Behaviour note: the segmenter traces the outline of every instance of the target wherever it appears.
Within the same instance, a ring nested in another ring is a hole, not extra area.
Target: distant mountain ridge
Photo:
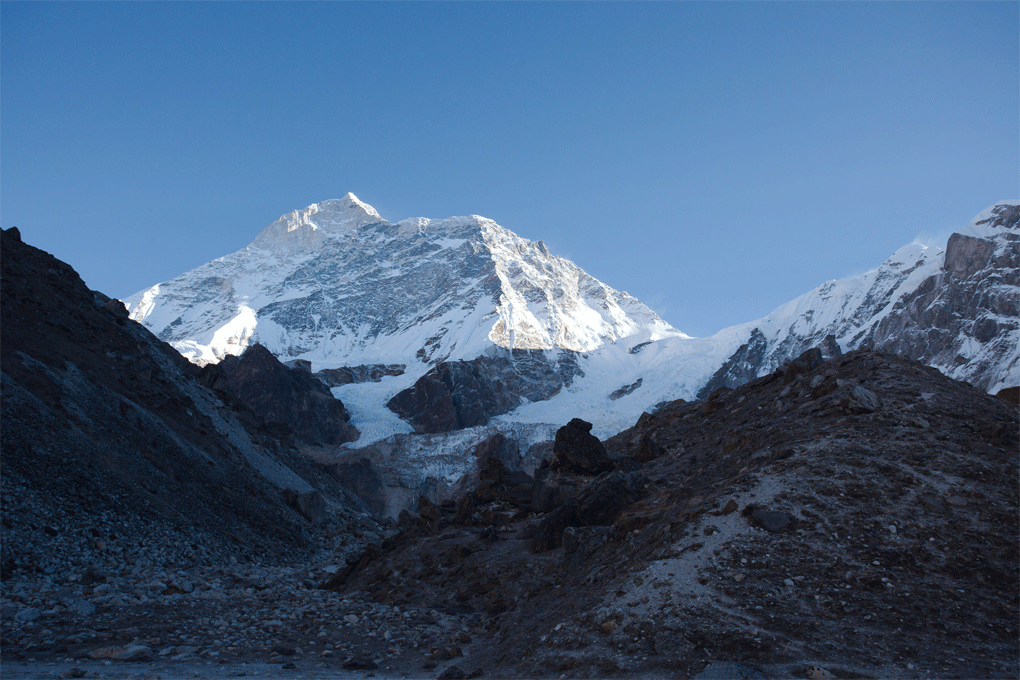
[[[579,416],[594,423],[597,436],[608,436],[632,424],[641,413],[669,400],[703,398],[720,386],[732,387],[777,369],[814,346],[829,356],[864,346],[904,354],[989,391],[1018,384],[1020,201],[1003,201],[982,212],[943,248],[909,243],[871,272],[824,284],[755,321],[729,328],[707,338],[691,338],[669,325],[639,301],[594,279],[568,260],[552,255],[541,241],[531,242],[483,217],[415,218],[389,224],[371,207],[351,194],[287,214],[263,230],[248,247],[127,298],[132,315],[196,363],[214,362],[257,341],[283,359],[309,360],[315,371],[351,367],[351,375],[378,375],[369,382],[349,382],[332,388],[349,409],[363,446],[397,433],[444,431],[490,423],[558,424]]]
[[[900,249],[876,270],[838,281],[830,281],[776,309],[766,318],[736,327],[747,339],[698,393],[703,398],[720,386],[732,387],[769,372],[816,344],[850,350],[868,345],[927,363],[948,375],[992,392],[1020,383],[1020,201],[1003,201],[983,211],[962,231],[951,235],[944,249],[912,243]]]

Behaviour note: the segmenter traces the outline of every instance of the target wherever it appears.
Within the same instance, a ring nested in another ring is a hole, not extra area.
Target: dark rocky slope
[[[184,563],[251,559],[280,563],[318,550],[328,542],[324,531],[349,535],[351,526],[366,520],[359,502],[346,494],[334,478],[263,429],[255,414],[234,402],[228,403],[198,382],[196,368],[128,316],[122,304],[88,289],[70,266],[22,242],[16,229],[2,232],[2,258],[2,447],[3,577],[59,570],[72,562],[103,566],[140,558],[153,563]],[[301,511],[322,525],[316,528]]]
[[[482,644],[466,651],[454,640],[434,648],[425,663],[436,675],[452,665],[498,677],[724,677],[873,677],[1016,677],[1018,670],[1018,489],[1018,415],[1016,407],[914,361],[876,352],[856,351],[828,361],[811,351],[785,369],[733,390],[721,389],[705,402],[671,403],[605,443],[617,469],[595,478],[573,475],[557,463],[538,471],[529,498],[518,472],[507,477],[492,465],[476,491],[456,504],[421,504],[417,514],[404,513],[404,532],[367,551],[326,584],[349,597],[368,597],[380,604],[425,608],[460,617]],[[561,493],[558,502],[548,503],[551,488]]]

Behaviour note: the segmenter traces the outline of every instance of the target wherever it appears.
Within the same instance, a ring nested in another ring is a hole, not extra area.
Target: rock
[[[411,387],[397,394],[387,403],[387,407],[409,422],[418,433],[444,432],[485,424],[491,417],[509,412],[521,404],[523,399],[534,402],[548,399],[572,384],[573,377],[583,374],[578,366],[575,353],[562,349],[552,361],[543,350],[507,350],[496,348],[491,353],[468,361],[439,362]]]
[[[545,517],[539,525],[530,547],[533,552],[540,553],[560,546],[564,530],[569,527],[584,527],[607,526],[613,523],[624,508],[638,500],[645,495],[646,478],[638,473],[624,473],[617,471],[601,475],[584,488],[576,499],[571,499]]]
[[[96,583],[105,583],[107,578],[105,571],[93,565],[89,565],[82,575],[79,581],[83,586],[90,586]]]
[[[1006,401],[1011,404],[1020,405],[1020,386],[1014,386],[999,390],[995,396]]]
[[[719,512],[720,515],[726,515],[730,514],[738,509],[738,505],[735,500],[729,499],[722,509]]]
[[[332,369],[323,369],[313,375],[329,387],[336,387],[353,383],[380,382],[383,377],[403,375],[406,368],[406,364],[372,364],[370,365],[348,366]]]
[[[126,306],[122,301],[116,299],[112,299],[104,305],[104,309],[111,313],[116,317],[120,319],[126,319],[130,316]]]
[[[135,644],[130,644],[121,647],[115,646],[105,647],[94,650],[88,654],[90,658],[98,660],[105,659],[129,662],[147,661],[152,660],[153,656],[151,648],[145,645]]]
[[[96,609],[95,605],[88,601],[82,600],[74,603],[67,607],[67,611],[76,616],[83,617],[88,617],[95,613]]]
[[[562,543],[564,556],[563,561],[563,568],[569,573],[577,569],[596,551],[608,541],[612,531],[612,527],[600,526],[598,527],[567,527],[562,533]]]
[[[611,400],[617,400],[632,393],[643,384],[643,378],[638,378],[635,382],[621,387],[611,393],[608,398]]]
[[[307,492],[297,495],[295,502],[296,509],[315,526],[321,525],[327,518],[327,508],[325,500],[317,490],[312,490]]]
[[[642,435],[639,440],[637,448],[632,458],[639,463],[645,463],[655,459],[661,455],[661,451],[653,439],[647,435]]]
[[[468,677],[466,673],[456,665],[453,665],[446,668],[438,677],[439,680],[464,680]]]
[[[20,611],[14,618],[14,622],[18,624],[22,624],[37,620],[42,614],[41,610],[35,607],[30,607]]]
[[[342,667],[347,670],[373,670],[378,669],[378,665],[372,658],[365,656],[356,656],[349,659],[342,664]]]
[[[594,475],[613,469],[614,465],[601,441],[590,433],[593,424],[574,418],[565,426],[556,431],[554,446],[554,453],[559,467],[579,474]]]
[[[881,401],[875,393],[858,385],[854,385],[849,391],[846,397],[843,401],[843,407],[847,413],[854,415],[867,414],[876,411],[881,405]]]
[[[836,676],[831,672],[823,668],[816,666],[811,666],[806,673],[808,680],[836,680]]]
[[[770,532],[780,532],[788,528],[792,522],[790,515],[784,512],[767,510],[760,508],[748,506],[744,512],[745,516],[749,515],[753,524]]]
[[[576,479],[553,469],[547,467],[536,470],[532,491],[531,508],[534,513],[547,513],[560,506],[570,498],[576,497],[578,490],[578,485]]]
[[[81,678],[87,676],[87,671],[76,667],[74,667],[60,673],[59,677],[63,679],[74,678]]]
[[[615,471],[597,478],[583,490],[578,497],[576,513],[581,526],[603,526],[612,524],[623,509],[646,495],[645,486],[649,481],[642,474],[633,472],[627,473]]]
[[[360,434],[348,423],[349,417],[341,401],[334,398],[328,387],[305,371],[286,367],[263,345],[253,344],[239,357],[229,355],[217,364],[208,364],[202,368],[198,378],[207,386],[227,392],[250,409],[266,423],[274,423],[292,433],[297,440],[311,445],[336,445],[356,440]]]
[[[943,269],[951,273],[958,279],[962,281],[967,279],[973,274],[985,268],[988,264],[995,250],[995,242],[985,239],[954,233],[948,238],[944,259]]]

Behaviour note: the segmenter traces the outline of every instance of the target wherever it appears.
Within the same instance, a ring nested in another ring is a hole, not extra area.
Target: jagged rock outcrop
[[[259,344],[253,344],[240,356],[229,356],[217,364],[206,365],[200,372],[200,380],[209,387],[227,392],[249,408],[265,422],[274,424],[293,434],[294,438],[303,443],[319,446],[332,446],[357,440],[359,432],[348,423],[349,417],[342,402],[334,397],[326,386],[301,367],[291,368],[283,364],[270,352]]]
[[[987,218],[975,222],[986,238],[955,233],[949,239],[941,269],[927,278],[912,292],[902,297],[876,326],[872,339],[876,348],[906,356],[937,367],[948,375],[971,382],[981,389],[996,391],[1000,388],[1020,385],[1020,292],[1020,205],[1003,204],[995,207]]]
[[[494,416],[507,413],[525,401],[545,401],[565,387],[569,387],[576,376],[582,375],[575,353],[563,351],[550,354],[536,350],[496,350],[470,361],[440,362],[410,388],[395,395],[386,406],[409,422],[417,432],[436,433],[484,425]]]
[[[369,364],[371,365],[348,366],[332,369],[323,369],[314,373],[317,378],[329,387],[337,387],[343,385],[370,382],[380,382],[385,376],[402,376],[407,366],[403,364]]]
[[[913,244],[899,250],[877,270],[860,276],[829,282],[774,311],[768,318],[747,325],[748,337],[697,393],[702,399],[719,386],[736,386],[772,371],[811,347],[819,347],[826,357],[837,356],[841,351],[869,346],[923,361],[954,378],[965,380],[991,392],[1020,383],[1020,209],[1020,202],[1002,202],[979,214],[963,232],[951,234],[944,250]]]
[[[576,474],[597,475],[613,469],[614,463],[609,458],[605,448],[600,440],[591,433],[593,424],[574,417],[567,425],[557,429],[554,445],[555,463],[557,468],[566,470]]]

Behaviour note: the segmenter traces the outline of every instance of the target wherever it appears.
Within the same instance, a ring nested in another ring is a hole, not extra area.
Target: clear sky
[[[283,213],[351,191],[389,219],[481,214],[579,264],[595,277],[644,301],[675,327],[696,336],[755,319],[824,281],[870,270],[918,235],[943,239],[993,202],[1020,194],[1020,2],[781,3],[16,3],[0,2],[0,224],[20,227],[25,240],[69,262],[91,287],[120,298],[238,249]]]

